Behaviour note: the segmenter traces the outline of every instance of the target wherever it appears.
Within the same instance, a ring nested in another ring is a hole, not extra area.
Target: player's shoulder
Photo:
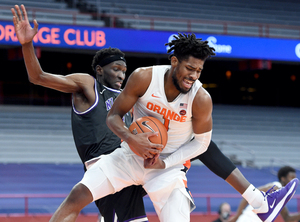
[[[134,70],[132,74],[130,76],[131,81],[142,83],[150,83],[152,77],[152,73],[153,67],[151,66],[147,67],[140,67]]]
[[[195,97],[194,98],[192,106],[193,110],[197,110],[198,113],[211,113],[213,108],[212,99],[209,93],[202,87],[200,87],[196,93]]]
[[[197,92],[195,96],[196,101],[200,102],[201,103],[208,103],[208,104],[212,103],[212,99],[209,93],[205,88],[201,87],[200,87]]]
[[[170,67],[170,65],[153,65],[155,66],[141,67],[136,69],[132,74],[135,78],[138,78],[150,81],[152,79],[152,75],[154,74],[158,74],[165,73]]]
[[[138,75],[150,75],[152,74],[153,66],[150,66],[146,67],[140,67],[134,70],[133,74]]]
[[[133,93],[133,92],[139,96],[142,96],[145,92],[150,84],[152,77],[152,67],[141,67],[136,69],[130,74],[130,75],[123,91],[125,93],[129,93],[127,92]]]

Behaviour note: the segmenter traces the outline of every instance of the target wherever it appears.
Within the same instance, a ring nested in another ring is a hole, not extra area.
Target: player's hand
[[[150,142],[149,137],[158,135],[158,133],[154,132],[148,132],[146,133],[141,133],[134,135],[131,136],[130,140],[127,141],[130,148],[134,150],[135,154],[136,153],[145,159],[152,158],[157,154],[161,154],[160,153],[164,147],[162,144],[155,144]]]
[[[144,160],[144,168],[151,169],[165,169],[165,165],[164,161],[163,161],[160,159],[158,154],[155,154],[153,158],[149,158]]]
[[[38,31],[38,24],[36,20],[33,21],[34,24],[34,28],[32,28],[28,20],[27,13],[24,5],[21,5],[20,7],[17,5],[15,5],[15,9],[11,7],[11,11],[13,15],[13,21],[15,29],[16,35],[19,41],[22,45],[27,43],[31,42]],[[21,11],[22,9],[22,13]]]

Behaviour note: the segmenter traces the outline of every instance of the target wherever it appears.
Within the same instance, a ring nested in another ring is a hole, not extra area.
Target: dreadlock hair
[[[174,52],[168,56],[170,60],[172,56],[176,56],[180,62],[184,60],[188,59],[189,55],[194,57],[205,61],[208,58],[215,55],[214,51],[216,50],[214,48],[209,46],[207,41],[201,41],[202,39],[201,38],[197,39],[194,33],[190,34],[184,34],[178,33],[178,36],[175,36],[175,39],[170,42],[165,44],[165,45],[170,47],[170,49],[166,52],[169,53],[173,51]]]
[[[114,55],[119,55],[123,57],[125,57],[125,53],[123,53],[120,49],[116,48],[112,48],[110,47],[108,48],[104,48],[96,52],[95,56],[93,58],[92,65],[91,65],[94,72],[94,77],[96,74],[96,67],[99,63],[102,60],[107,57]]]
[[[280,168],[277,174],[278,179],[280,182],[281,178],[281,177],[285,177],[291,172],[295,173],[296,171],[293,167],[287,166],[283,166],[285,167]]]

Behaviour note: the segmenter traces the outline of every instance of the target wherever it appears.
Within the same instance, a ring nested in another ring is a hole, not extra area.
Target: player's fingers
[[[11,8],[11,9],[13,16],[13,20],[15,27],[19,21],[18,15],[17,14],[14,8]]]
[[[33,20],[34,25],[34,29],[37,33],[38,29],[38,23],[36,19]]]
[[[22,14],[20,9],[18,5],[15,5],[16,11],[17,9],[18,18],[21,22],[22,19]]]
[[[17,16],[13,16],[13,21],[15,28],[17,25],[18,21]]]
[[[11,11],[14,17],[17,17],[17,15],[14,8],[11,8]]]
[[[144,153],[143,156],[144,159],[152,158],[154,156],[150,153]]]
[[[150,153],[155,154],[160,154],[162,150],[162,148],[152,147],[151,148],[149,151]]]
[[[23,14],[25,20],[28,20],[27,13],[24,5],[22,3],[21,7]]]
[[[157,136],[160,134],[157,132],[147,132],[147,134],[148,138],[153,136]]]
[[[162,151],[164,147],[164,145],[160,144],[156,144],[152,143],[152,148],[154,148],[158,150]]]
[[[144,160],[144,166],[145,168],[149,168],[156,163],[159,157],[159,156],[160,155],[156,154],[152,157],[154,158],[151,158]]]
[[[152,163],[152,165],[156,163],[159,157],[159,154],[155,154],[157,155],[154,155],[153,159],[154,159]]]

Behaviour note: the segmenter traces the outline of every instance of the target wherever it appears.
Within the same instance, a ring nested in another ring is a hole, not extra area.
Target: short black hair
[[[165,45],[170,47],[170,49],[166,52],[169,53],[173,51],[173,52],[169,57],[170,60],[173,55],[177,57],[179,61],[186,60],[190,56],[203,60],[205,60],[210,57],[215,55],[214,51],[216,50],[214,48],[209,46],[207,41],[202,41],[202,39],[201,38],[197,39],[194,33],[190,34],[184,34],[178,33],[178,36],[173,36],[176,38],[170,42],[165,44]]]
[[[296,171],[293,167],[287,166],[283,166],[285,167],[280,168],[277,174],[278,179],[280,182],[281,177],[285,177],[291,172],[295,173]]]
[[[99,63],[100,61],[109,56],[115,55],[119,55],[123,57],[125,57],[125,53],[123,53],[120,49],[116,48],[112,48],[111,47],[107,48],[104,48],[96,52],[96,53],[94,57],[91,65],[95,75],[96,71],[96,67]]]

